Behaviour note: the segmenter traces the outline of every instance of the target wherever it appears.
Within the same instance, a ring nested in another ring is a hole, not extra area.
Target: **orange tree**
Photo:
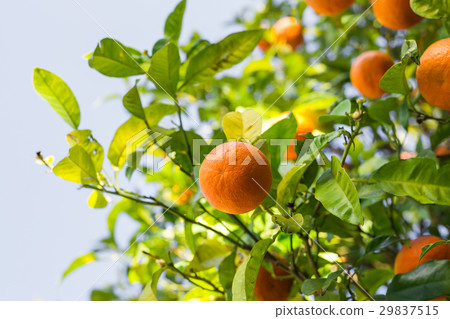
[[[450,173],[448,145],[450,133],[448,87],[450,82],[449,57],[449,22],[446,1],[400,0],[416,17],[408,30],[391,30],[381,15],[389,13],[389,1],[380,1],[376,8],[381,20],[377,20],[368,0],[349,1],[334,14],[318,15],[303,1],[268,1],[260,12],[253,9],[235,20],[243,29],[213,44],[195,32],[187,43],[179,41],[186,1],[181,1],[168,17],[164,27],[164,37],[151,48],[137,50],[110,38],[103,39],[88,57],[88,66],[106,76],[125,79],[131,89],[122,97],[123,106],[130,114],[129,119],[116,129],[113,140],[100,143],[89,129],[80,126],[80,108],[72,92],[62,79],[47,70],[35,68],[34,84],[37,91],[74,130],[67,135],[69,154],[54,165],[40,152],[37,156],[56,176],[77,184],[90,193],[88,203],[92,208],[108,210],[107,225],[110,235],[99,243],[94,250],[74,260],[63,276],[86,264],[118,253],[126,267],[118,281],[107,287],[97,287],[90,295],[93,300],[137,299],[146,300],[373,300],[429,300],[450,294],[449,227]],[[115,235],[116,219],[121,214],[127,214],[140,225],[126,247],[119,247]],[[382,52],[389,64],[368,63],[363,68],[354,64],[357,82],[353,88],[350,78],[351,62],[369,50]],[[232,150],[234,141],[239,142],[238,158],[228,163],[214,163],[213,154]],[[437,239],[409,250],[410,240],[430,234]],[[406,271],[394,272],[394,262],[401,248],[400,260],[413,260]],[[415,76],[422,52],[440,39],[439,45],[429,49],[418,72],[419,90]],[[286,156],[287,145],[296,156]],[[364,97],[366,89],[378,93]],[[253,184],[259,179],[264,184],[259,188]],[[221,72],[232,67],[234,72]]]

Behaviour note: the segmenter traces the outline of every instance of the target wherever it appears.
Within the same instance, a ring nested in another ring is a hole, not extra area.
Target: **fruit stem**
[[[343,167],[345,163],[345,161],[347,157],[351,147],[354,143],[354,140],[359,133],[360,129],[361,129],[361,125],[360,121],[357,121],[356,124],[355,128],[350,137],[350,139],[346,145],[342,158],[341,163],[341,167]]]

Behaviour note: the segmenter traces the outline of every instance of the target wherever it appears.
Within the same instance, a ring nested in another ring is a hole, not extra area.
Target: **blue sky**
[[[20,0],[4,3],[0,12],[0,91],[1,95],[0,110],[1,167],[0,180],[0,300],[73,300],[79,297],[112,262],[108,261],[94,263],[73,273],[63,283],[58,284],[61,274],[74,258],[92,249],[97,241],[107,235],[106,218],[108,210],[92,210],[87,205],[88,190],[78,190],[77,185],[65,181],[46,172],[45,168],[36,165],[34,159],[36,151],[40,150],[46,155],[54,155],[58,161],[66,155],[68,147],[64,136],[72,130],[34,90],[32,83],[33,67],[40,67],[49,70],[63,78],[75,93],[81,108],[81,129],[90,128],[104,147],[108,146],[116,128],[128,117],[118,100],[101,104],[98,99],[113,93],[125,94],[125,87],[120,79],[108,78],[91,69],[82,57],[94,49],[98,41],[107,36],[72,0]],[[175,6],[178,0],[98,0],[94,1],[78,0],[86,9],[109,33],[126,45],[142,50],[151,48],[156,41],[163,36],[163,27],[166,16]],[[205,38],[215,42],[231,32],[239,31],[239,27],[228,23],[244,7],[260,5],[260,0],[189,0],[187,6],[181,40],[186,39],[193,31],[197,31]],[[124,238],[136,226],[124,217],[119,217],[118,238]],[[113,267],[95,285],[102,286],[117,279],[118,267]]]

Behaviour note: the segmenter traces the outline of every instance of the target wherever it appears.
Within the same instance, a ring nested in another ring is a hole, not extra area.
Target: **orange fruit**
[[[437,157],[441,157],[448,156],[450,155],[450,148],[448,146],[444,144],[439,144],[434,150],[434,152]]]
[[[193,190],[191,188],[187,189],[183,189],[178,185],[174,185],[172,188],[172,196],[175,200],[175,204],[180,205],[185,205],[190,202],[190,201],[195,194]]]
[[[258,46],[261,50],[265,52],[270,49],[271,45],[270,42],[264,39],[262,39],[258,42]]]
[[[421,63],[417,69],[416,76],[419,89],[424,98],[432,105],[444,110],[450,110],[450,38],[446,38],[438,41],[431,45],[423,54],[420,61]]]
[[[305,134],[313,131],[316,129],[316,125],[314,121],[304,113],[297,112],[293,112],[295,117],[297,121],[297,129],[296,134],[294,138],[300,141],[303,141],[307,138],[302,134]],[[297,161],[297,155],[295,151],[295,144],[293,141],[288,147],[285,156],[286,159],[292,161]],[[289,110],[280,114],[281,119],[279,120],[286,118],[289,114]]]
[[[296,18],[292,17],[283,17],[274,24],[272,28],[272,34],[274,42],[281,45],[285,45],[289,46],[294,51],[299,45],[303,43],[302,25],[297,22]]]
[[[261,264],[256,280],[254,294],[257,299],[261,301],[285,301],[288,299],[293,282],[293,279],[282,279],[274,278],[268,270],[266,270]],[[290,274],[278,266],[273,265],[274,274],[279,277],[287,276]]]
[[[216,147],[207,155],[201,165],[199,175],[200,187],[205,197],[212,206],[221,211],[231,214],[242,214],[253,210],[259,206],[264,200],[270,190],[272,182],[272,175],[269,163],[265,155],[258,149],[252,145],[241,142],[227,142]]]
[[[409,29],[411,27],[419,23],[423,18],[414,13],[410,6],[410,0],[378,0],[373,2],[373,9],[375,16],[381,24],[390,29],[397,30]]]
[[[353,4],[355,0],[306,0],[306,3],[315,10],[316,13],[321,15],[330,16],[336,15],[341,13],[347,9]]]
[[[372,99],[379,98],[386,92],[380,88],[379,83],[381,79],[386,72],[395,62],[385,53],[378,51],[367,51],[360,55],[352,64],[350,72],[350,76],[353,86],[357,88],[364,97]]]
[[[420,258],[422,247],[429,244],[442,240],[441,238],[436,236],[429,235],[427,236],[421,236],[414,240],[410,241],[410,246],[404,245],[396,257],[395,262],[394,268],[395,274],[399,274],[408,272],[416,268],[417,265]],[[429,251],[422,259],[419,264],[419,266],[430,260],[443,260],[450,259],[450,244],[444,244],[435,247]],[[445,294],[432,300],[441,300],[446,298]]]

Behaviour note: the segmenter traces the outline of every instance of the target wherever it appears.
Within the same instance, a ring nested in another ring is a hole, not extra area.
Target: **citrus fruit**
[[[410,0],[378,0],[373,2],[373,9],[375,16],[382,25],[390,29],[397,30],[408,29],[413,26],[419,23],[423,18],[414,13],[410,6]]]
[[[316,13],[322,15],[331,16],[336,15],[341,13],[347,9],[353,4],[355,0],[306,0],[306,3],[315,10]]]
[[[282,279],[274,278],[271,273],[267,270],[261,264],[256,280],[254,294],[257,299],[261,301],[284,301],[288,299],[293,281],[293,279]],[[288,276],[290,274],[284,270],[276,265],[272,264],[273,266],[274,274],[278,277]]]
[[[265,155],[258,149],[252,145],[241,142],[227,142],[216,147],[207,155],[201,165],[199,175],[200,187],[205,197],[212,206],[221,211],[231,214],[240,214],[248,212],[255,209],[263,202],[271,188],[272,180],[271,168]]]
[[[296,134],[294,138],[300,141],[303,141],[307,138],[302,134],[310,133],[316,129],[316,125],[314,121],[308,116],[304,113],[297,112],[293,112],[297,122],[297,127]],[[285,156],[286,159],[292,161],[297,161],[297,155],[295,149],[295,144],[293,141],[288,147]],[[287,111],[280,114],[280,120],[284,119],[289,116],[287,115],[291,112]]]
[[[450,38],[446,38],[438,41],[431,45],[423,54],[420,60],[421,64],[417,69],[416,76],[419,89],[424,98],[432,105],[444,110],[450,110]]]
[[[360,55],[352,64],[350,74],[351,81],[354,87],[356,87],[364,97],[373,99],[380,98],[385,92],[380,88],[379,83],[381,79],[386,72],[395,62],[385,53],[378,51],[367,51]]]
[[[450,244],[443,244],[435,247],[427,252],[418,264],[420,258],[422,247],[428,244],[431,244],[443,240],[439,237],[430,235],[427,236],[421,236],[414,240],[410,241],[410,248],[408,245],[404,245],[396,257],[395,262],[394,268],[395,274],[405,273],[410,271],[430,260],[443,260],[450,259]],[[446,295],[431,299],[435,301],[441,300],[446,298]]]
[[[281,45],[285,45],[289,46],[293,51],[303,42],[302,25],[297,22],[296,18],[292,17],[283,17],[274,24],[272,28],[272,36],[275,43]]]
[[[270,42],[264,39],[262,39],[258,42],[258,46],[261,50],[265,52],[270,49],[271,45]]]
[[[435,155],[438,157],[442,157],[449,156],[450,154],[450,147],[444,144],[439,144],[434,150]]]

